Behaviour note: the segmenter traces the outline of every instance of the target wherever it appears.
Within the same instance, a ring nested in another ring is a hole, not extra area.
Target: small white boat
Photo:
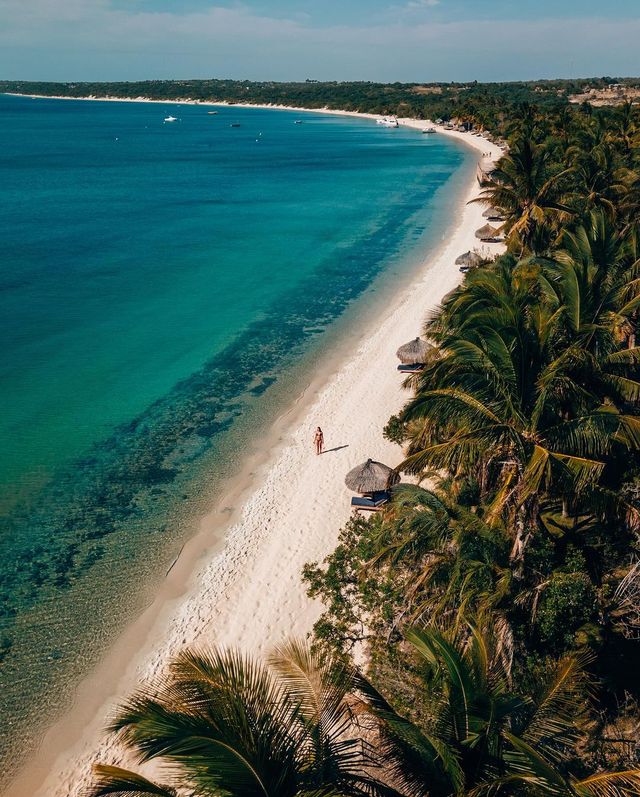
[[[294,124],[298,125],[301,124],[302,124],[302,120],[295,120]]]
[[[178,121],[177,117],[171,116],[167,116],[169,117],[165,117],[164,120],[165,123]]]
[[[428,127],[424,129],[423,129],[422,133],[425,134],[434,134],[437,132],[436,128],[432,127]]]
[[[399,124],[397,119],[394,115],[389,117],[383,117],[376,120],[376,123],[381,126],[393,128],[398,128]]]
[[[217,115],[218,113],[218,111],[207,111],[208,115]]]

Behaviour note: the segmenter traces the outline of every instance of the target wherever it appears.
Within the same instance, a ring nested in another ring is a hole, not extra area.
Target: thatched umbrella
[[[475,267],[479,265],[483,262],[483,258],[476,252],[472,251],[468,251],[456,259],[455,264],[461,266]]]
[[[491,221],[500,221],[504,219],[500,211],[494,208],[489,208],[483,212],[483,217]]]
[[[402,346],[397,351],[397,356],[403,364],[419,364],[424,363],[429,353],[433,348],[429,343],[418,337]]]
[[[353,491],[362,494],[372,493],[384,491],[401,481],[399,475],[389,467],[379,462],[368,459],[365,463],[354,468],[349,472],[345,478],[345,483],[348,488]]]
[[[488,224],[476,231],[475,236],[479,239],[483,241],[491,240],[496,238],[499,232],[498,228],[495,228]]]

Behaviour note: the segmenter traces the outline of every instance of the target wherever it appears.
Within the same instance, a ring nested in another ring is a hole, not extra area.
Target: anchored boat
[[[400,127],[397,119],[394,115],[389,117],[383,117],[376,120],[376,123],[381,126],[393,128]]]

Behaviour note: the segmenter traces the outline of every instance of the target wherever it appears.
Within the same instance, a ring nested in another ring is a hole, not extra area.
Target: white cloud
[[[408,16],[412,16],[421,12],[427,11],[440,5],[440,0],[409,0],[403,5],[393,5],[389,7],[388,12],[391,15],[401,20]]]

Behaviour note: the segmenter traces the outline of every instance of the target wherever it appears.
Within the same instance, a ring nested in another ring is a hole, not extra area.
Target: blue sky
[[[640,0],[350,0],[0,0],[0,79],[115,80],[154,78],[223,77],[255,79],[365,79],[385,81],[507,80],[604,75],[640,75]]]

